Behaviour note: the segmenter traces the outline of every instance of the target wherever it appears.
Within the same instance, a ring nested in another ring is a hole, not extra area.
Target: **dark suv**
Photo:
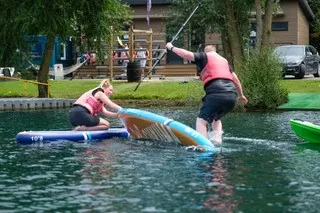
[[[282,46],[277,46],[274,52],[277,57],[279,57],[280,62],[284,65],[284,69],[283,76],[288,75],[294,75],[295,78],[302,79],[305,74],[312,74],[316,77],[319,77],[320,73],[319,62],[319,55],[317,51],[313,46],[309,45],[286,45]]]

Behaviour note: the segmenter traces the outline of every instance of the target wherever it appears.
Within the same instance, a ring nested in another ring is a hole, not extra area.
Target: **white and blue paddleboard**
[[[148,140],[154,140],[168,142],[177,142],[185,146],[195,146],[203,148],[207,151],[216,151],[216,149],[212,143],[208,139],[192,128],[179,122],[157,114],[142,110],[130,108],[124,108],[119,111],[119,118],[124,126],[125,126],[131,137],[135,139]]]
[[[30,144],[40,142],[44,142],[65,141],[81,142],[99,139],[107,139],[115,137],[122,137],[126,138],[129,137],[129,134],[125,128],[111,128],[107,130],[85,131],[24,131],[17,134],[16,137],[17,142],[21,144]]]

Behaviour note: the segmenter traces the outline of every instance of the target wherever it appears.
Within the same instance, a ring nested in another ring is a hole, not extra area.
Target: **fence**
[[[4,76],[0,76],[0,80],[1,78],[4,79],[19,81],[24,82],[24,94],[26,97],[27,93],[27,83],[29,83],[39,85],[43,85],[48,86],[48,90],[47,93],[49,94],[47,94],[49,98],[50,90],[50,86],[52,86],[48,83],[44,83],[35,81],[27,80],[19,78],[16,78]]]

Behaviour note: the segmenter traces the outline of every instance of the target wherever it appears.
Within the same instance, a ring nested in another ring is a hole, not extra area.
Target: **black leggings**
[[[85,107],[78,105],[74,105],[71,109],[70,113],[69,115],[71,124],[75,127],[78,126],[85,126],[89,127],[96,126],[100,123],[100,118],[91,114],[90,113]]]

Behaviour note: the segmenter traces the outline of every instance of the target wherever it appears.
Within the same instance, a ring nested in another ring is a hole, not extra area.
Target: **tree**
[[[315,15],[315,20],[311,23],[310,28],[310,44],[317,48],[319,52],[320,48],[320,0],[308,0],[308,3],[310,7]]]
[[[262,47],[266,47],[270,46],[271,25],[272,25],[273,12],[275,11],[277,2],[276,0],[255,0],[256,17],[257,25],[257,29],[256,38],[257,42],[256,46],[258,50]]]
[[[47,0],[28,0],[22,1],[14,0],[8,1],[4,0],[0,0],[6,19],[0,19],[0,23],[3,30],[0,34],[0,44],[8,48],[0,50],[0,65],[5,66],[11,63],[10,59],[13,52],[17,49],[26,51],[26,45],[23,38],[27,35],[45,35],[47,39],[42,62],[38,76],[38,81],[42,83],[47,83],[50,64],[56,36],[65,39],[72,35],[78,37],[85,35],[87,45],[100,50],[103,42],[109,39],[111,35],[117,35],[122,29],[123,25],[130,22],[130,10],[128,5],[121,4],[120,0],[95,0],[91,1],[83,0],[57,0],[53,1]],[[48,86],[38,85],[39,97],[47,97]]]
[[[201,0],[203,1],[191,0],[187,1],[181,0],[173,0],[172,3],[174,9],[169,12],[171,18],[170,21],[177,23],[187,17],[195,6],[200,3],[202,5],[189,22],[190,26],[195,26],[205,28],[207,32],[211,32],[220,33],[223,47],[224,55],[232,65],[236,61],[243,61],[244,48],[249,36],[249,23],[250,13],[254,4],[254,0],[227,0],[223,1]]]
[[[310,27],[310,32],[313,33],[320,32],[320,0],[308,0],[308,3],[310,7],[315,15],[315,21],[313,22],[312,23]]]
[[[232,0],[218,1],[204,0],[200,1],[192,0],[187,1],[181,0],[173,0],[172,2],[174,10],[169,12],[171,18],[169,22],[175,22],[176,24],[187,16],[190,12],[199,2],[203,5],[190,21],[190,25],[193,25],[205,28],[207,32],[211,32],[220,33],[224,52],[224,55],[232,65],[236,61],[241,62],[243,59],[245,47],[248,41],[250,26],[250,18],[252,18],[251,11],[256,11],[257,32],[256,34],[258,50],[262,44],[262,46],[270,46],[270,39],[272,18],[278,2],[277,0]]]

